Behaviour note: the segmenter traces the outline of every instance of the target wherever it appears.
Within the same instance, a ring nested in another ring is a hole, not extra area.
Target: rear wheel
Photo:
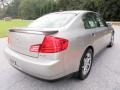
[[[81,80],[82,80],[86,79],[90,72],[92,64],[93,58],[93,50],[89,48],[89,49],[86,50],[82,57],[80,64],[79,70],[77,74],[77,77]]]

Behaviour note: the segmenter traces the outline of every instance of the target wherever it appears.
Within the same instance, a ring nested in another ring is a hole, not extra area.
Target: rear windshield
[[[32,22],[28,27],[35,28],[55,28],[62,27],[69,23],[70,21],[70,20],[74,18],[76,14],[70,14],[72,13],[68,14],[69,13],[65,14],[67,13],[63,14],[64,13],[60,14],[62,13],[58,14],[60,13],[54,13],[56,14],[51,14],[45,15]]]

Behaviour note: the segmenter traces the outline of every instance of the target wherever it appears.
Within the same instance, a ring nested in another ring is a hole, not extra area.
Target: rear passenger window
[[[90,15],[86,15],[83,19],[84,25],[86,29],[96,28],[98,26],[97,23],[97,22],[94,16]]]
[[[97,27],[96,26],[96,25],[92,18],[91,17],[89,21],[88,19],[88,22],[91,28]]]
[[[97,16],[97,20],[99,23],[100,27],[104,27],[107,26],[106,22],[99,16]]]
[[[84,25],[86,29],[90,29],[100,27],[106,27],[107,25],[103,18],[101,18],[99,14],[91,13],[87,13],[89,14],[86,14],[83,18]]]

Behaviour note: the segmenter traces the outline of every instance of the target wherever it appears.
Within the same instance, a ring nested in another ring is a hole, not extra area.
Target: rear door
[[[83,19],[84,23],[86,29],[89,33],[91,39],[92,45],[93,43],[95,53],[98,53],[104,46],[104,30],[100,29],[98,21],[96,19],[96,15],[93,13],[89,13],[84,16],[84,21]]]

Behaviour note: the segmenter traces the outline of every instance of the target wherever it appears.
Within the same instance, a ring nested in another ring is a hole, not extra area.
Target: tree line
[[[7,2],[7,0],[0,0],[1,5],[0,10],[0,18],[9,17],[15,18],[30,19],[35,19],[47,13],[65,10],[91,10],[97,12],[99,12],[104,18],[105,19],[111,21],[119,21],[120,19],[120,0],[11,0],[11,2]]]

